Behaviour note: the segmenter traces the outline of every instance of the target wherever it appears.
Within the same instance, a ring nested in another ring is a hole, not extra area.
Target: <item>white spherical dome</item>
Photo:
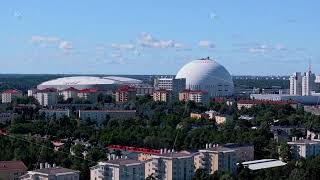
[[[186,89],[195,90],[200,90],[207,91],[210,96],[214,97],[229,96],[233,95],[234,86],[232,78],[228,71],[224,67],[213,60],[207,59],[203,59],[195,60],[183,66],[180,70],[176,76],[177,79],[186,78]]]

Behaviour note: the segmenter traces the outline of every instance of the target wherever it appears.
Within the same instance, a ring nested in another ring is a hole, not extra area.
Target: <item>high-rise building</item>
[[[115,160],[111,160],[104,162],[100,162],[95,166],[90,168],[90,179],[93,180],[103,179],[110,180],[144,180],[145,178],[145,172],[144,163],[141,162],[137,160],[127,159],[113,159]]]
[[[158,155],[152,155],[152,159],[145,162],[145,176],[147,177],[151,175],[153,175],[156,179],[163,180],[174,180],[172,179],[190,180],[192,179],[195,171],[194,160],[194,154],[181,152],[168,152],[170,153],[165,153]]]
[[[179,93],[181,91],[185,89],[186,85],[186,80],[185,78],[177,79],[173,78],[175,77],[162,77],[154,80],[154,88],[158,90],[161,89],[167,90],[172,92],[172,94],[173,98],[178,99]]]
[[[316,89],[316,84],[315,82],[316,78],[315,74],[311,72],[311,69],[310,69],[306,72],[305,72],[304,76],[302,78],[302,94],[303,96],[307,96],[312,95],[312,91],[313,93]]]
[[[295,72],[294,74],[290,76],[290,95],[302,95],[302,77],[300,72]]]

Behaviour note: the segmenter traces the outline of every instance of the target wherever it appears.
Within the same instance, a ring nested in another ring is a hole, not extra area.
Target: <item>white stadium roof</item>
[[[100,86],[111,85],[132,84],[140,84],[143,82],[140,80],[130,78],[114,76],[99,77],[89,76],[74,76],[72,77],[66,77],[50,80],[42,83],[38,85],[38,89],[43,89],[51,87],[61,89],[65,87],[73,87],[77,88],[86,87],[90,88],[90,86]]]

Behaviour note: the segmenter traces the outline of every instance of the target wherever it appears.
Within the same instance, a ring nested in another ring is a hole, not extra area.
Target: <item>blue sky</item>
[[[33,0],[24,1],[18,0],[3,1],[0,7],[0,46],[1,50],[0,61],[1,73],[62,73],[97,74],[175,74],[186,63],[193,59],[209,56],[225,66],[233,75],[286,75],[296,71],[306,71],[310,58],[315,72],[320,74],[320,53],[319,48],[320,34],[320,1],[316,0],[218,0],[201,0],[197,1],[189,0],[163,0],[159,1],[143,0],[134,1],[128,0],[93,0],[89,1],[69,0],[57,0],[53,1]]]

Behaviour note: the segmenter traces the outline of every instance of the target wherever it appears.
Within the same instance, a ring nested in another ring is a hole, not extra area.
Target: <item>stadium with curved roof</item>
[[[37,86],[37,89],[42,90],[42,89],[53,88],[60,90],[66,89],[71,87],[75,88],[79,90],[86,89],[92,89],[107,90],[114,89],[121,85],[132,85],[141,84],[142,82],[141,80],[123,77],[113,76],[100,77],[88,76],[75,76],[71,77],[65,77],[52,80],[48,81],[42,83]]]
[[[203,58],[205,59],[200,59],[192,61],[188,63],[181,68],[176,76],[177,79],[186,78],[186,89],[207,91],[210,96],[214,97],[229,96],[233,96],[234,86],[233,81],[231,76],[227,70],[221,65],[214,60],[207,58]]]

